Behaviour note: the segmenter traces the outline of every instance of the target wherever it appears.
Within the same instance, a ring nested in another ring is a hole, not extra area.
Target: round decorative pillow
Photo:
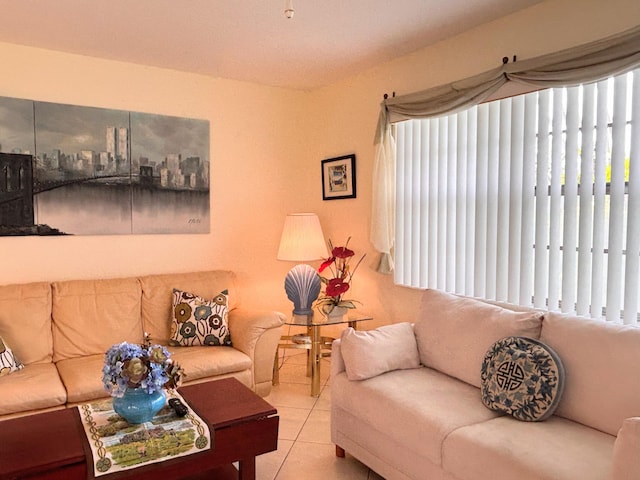
[[[482,403],[490,409],[503,412],[523,421],[541,421],[553,414],[560,400],[564,386],[564,370],[561,360],[551,348],[539,341],[524,337],[506,337],[493,344],[487,352],[482,365],[481,378]]]

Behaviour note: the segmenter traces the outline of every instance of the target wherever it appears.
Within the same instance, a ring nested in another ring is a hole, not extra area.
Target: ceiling
[[[327,85],[386,61],[419,49],[473,27],[535,4],[542,0],[293,0],[294,17],[288,20],[284,14],[286,0],[0,0],[3,21],[0,30],[0,41],[213,76],[297,89],[313,89]]]

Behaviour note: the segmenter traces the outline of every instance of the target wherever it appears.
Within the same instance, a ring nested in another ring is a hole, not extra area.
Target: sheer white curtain
[[[634,323],[638,317],[640,241],[640,70],[588,85],[547,90],[488,103],[443,118],[403,121],[397,124],[396,259],[395,279],[398,284],[424,288],[436,288],[456,293],[586,315]]]
[[[391,131],[391,127],[386,118],[386,109],[380,112],[379,129],[375,136],[377,145],[373,173],[373,182],[376,187],[372,193],[372,202],[371,239],[374,248],[381,253],[377,272],[388,274],[394,270],[393,252],[395,229],[395,157],[396,143]]]
[[[635,28],[592,43],[536,58],[511,63],[470,78],[424,91],[387,99],[382,104],[375,141],[376,151],[373,180],[372,220],[370,237],[373,245],[382,254],[379,268],[380,272],[390,272],[393,268],[395,210],[393,206],[395,191],[388,186],[395,170],[395,150],[393,146],[392,123],[413,118],[435,117],[460,111],[483,102],[509,81],[543,88],[570,85],[602,79],[607,76],[625,72],[640,66],[640,26]]]

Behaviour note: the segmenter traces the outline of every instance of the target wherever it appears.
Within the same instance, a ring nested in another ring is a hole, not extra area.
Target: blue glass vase
[[[163,408],[166,402],[166,395],[164,390],[157,391],[153,393],[147,393],[143,388],[128,388],[122,397],[113,397],[113,407],[115,412],[126,420],[129,424],[140,424],[151,420],[159,410]]]

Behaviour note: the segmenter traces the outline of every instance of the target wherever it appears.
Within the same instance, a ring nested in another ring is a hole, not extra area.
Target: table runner
[[[180,394],[174,391],[167,394],[168,398],[179,398],[190,410],[185,417],[178,417],[170,407],[166,406],[149,422],[138,425],[131,425],[113,411],[112,399],[107,399],[77,406],[92,454],[92,461],[94,477],[134,468],[145,465],[200,452],[212,447],[211,437],[208,426],[191,408]]]

